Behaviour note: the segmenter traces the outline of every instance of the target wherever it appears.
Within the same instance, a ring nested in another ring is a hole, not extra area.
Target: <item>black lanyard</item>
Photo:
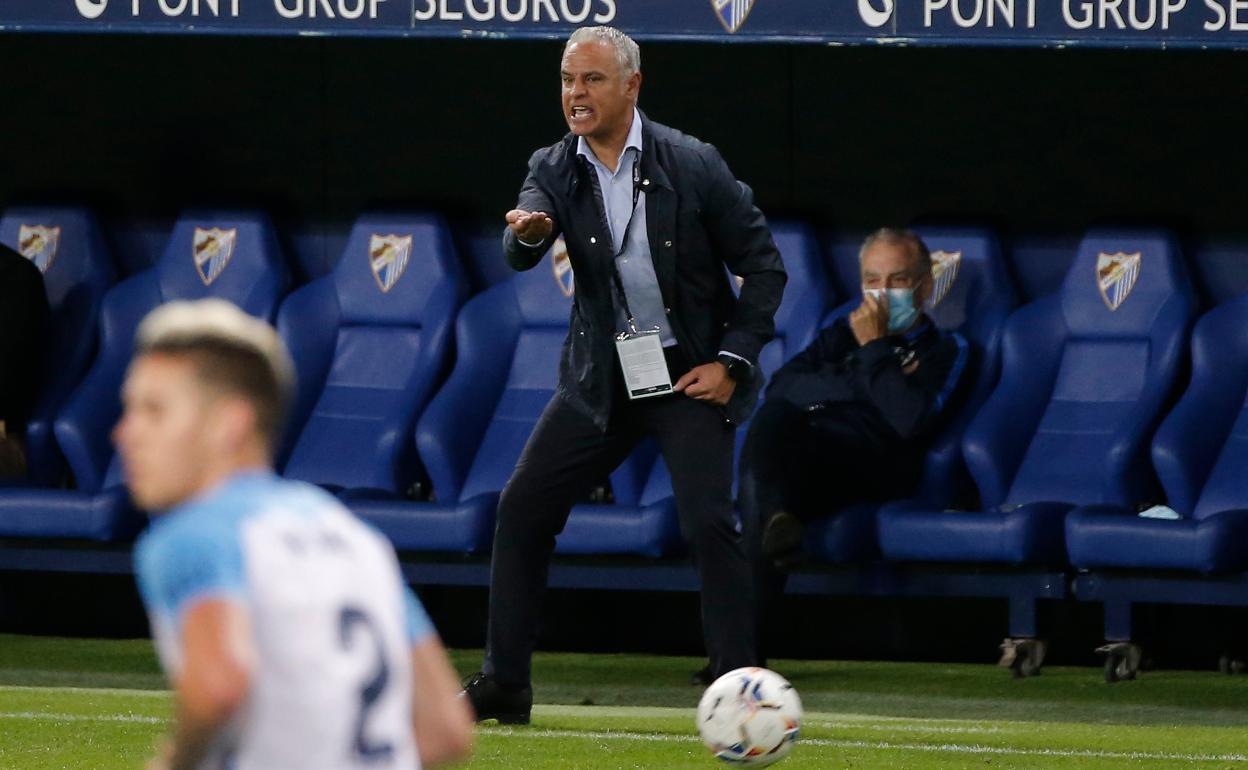
[[[633,223],[637,210],[641,189],[640,167],[641,163],[641,154],[639,150],[633,164],[632,207],[625,229],[620,248],[613,256],[611,260],[611,271],[615,290],[622,309],[625,313],[629,332],[637,334],[635,319],[628,303],[621,276],[616,261],[627,251]],[[603,197],[604,213],[606,205],[606,195],[604,191],[600,191]],[[610,226],[608,221],[608,234],[610,234]]]

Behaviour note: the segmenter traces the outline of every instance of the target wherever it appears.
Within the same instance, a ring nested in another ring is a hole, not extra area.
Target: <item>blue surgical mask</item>
[[[917,320],[918,312],[914,305],[913,298],[914,288],[891,288],[889,289],[864,289],[864,294],[869,294],[878,300],[883,296],[887,296],[889,316],[888,323],[888,333],[895,333],[909,328]]]

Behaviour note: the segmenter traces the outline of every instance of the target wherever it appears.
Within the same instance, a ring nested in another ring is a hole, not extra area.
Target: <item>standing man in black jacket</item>
[[[752,576],[735,519],[731,493],[734,425],[751,415],[762,379],[757,367],[758,352],[774,333],[774,317],[786,279],[780,256],[749,188],[736,180],[714,147],[647,119],[636,107],[641,81],[639,47],[622,32],[606,26],[574,31],[565,47],[561,64],[563,114],[571,132],[558,143],[533,153],[516,208],[507,213],[504,246],[509,264],[518,271],[533,268],[560,232],[565,239],[577,286],[557,391],[538,423],[500,499],[492,563],[487,649],[484,670],[464,685],[479,718],[527,724],[531,708],[530,666],[552,550],[571,508],[648,436],[656,438],[671,474],[681,525],[701,577],[704,636],[714,674],[754,663]],[[732,293],[728,272],[743,278],[738,297]]]

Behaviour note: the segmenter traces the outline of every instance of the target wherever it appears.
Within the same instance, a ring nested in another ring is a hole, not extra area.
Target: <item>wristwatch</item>
[[[752,367],[750,363],[740,358],[724,354],[717,355],[717,361],[726,367],[728,376],[735,381],[739,383],[749,379]]]

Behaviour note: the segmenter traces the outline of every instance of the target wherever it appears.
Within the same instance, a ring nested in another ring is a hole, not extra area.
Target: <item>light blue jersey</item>
[[[242,473],[158,519],[138,542],[135,555],[139,587],[147,607],[163,665],[172,679],[181,670],[180,631],[187,611],[199,601],[218,598],[238,603],[249,614],[256,657],[248,700],[203,767],[235,770],[341,770],[419,767],[412,733],[410,648],[431,636],[433,628],[421,605],[403,583],[394,551],[386,539],[353,516],[333,497],[311,485],[282,480],[267,472]]]

